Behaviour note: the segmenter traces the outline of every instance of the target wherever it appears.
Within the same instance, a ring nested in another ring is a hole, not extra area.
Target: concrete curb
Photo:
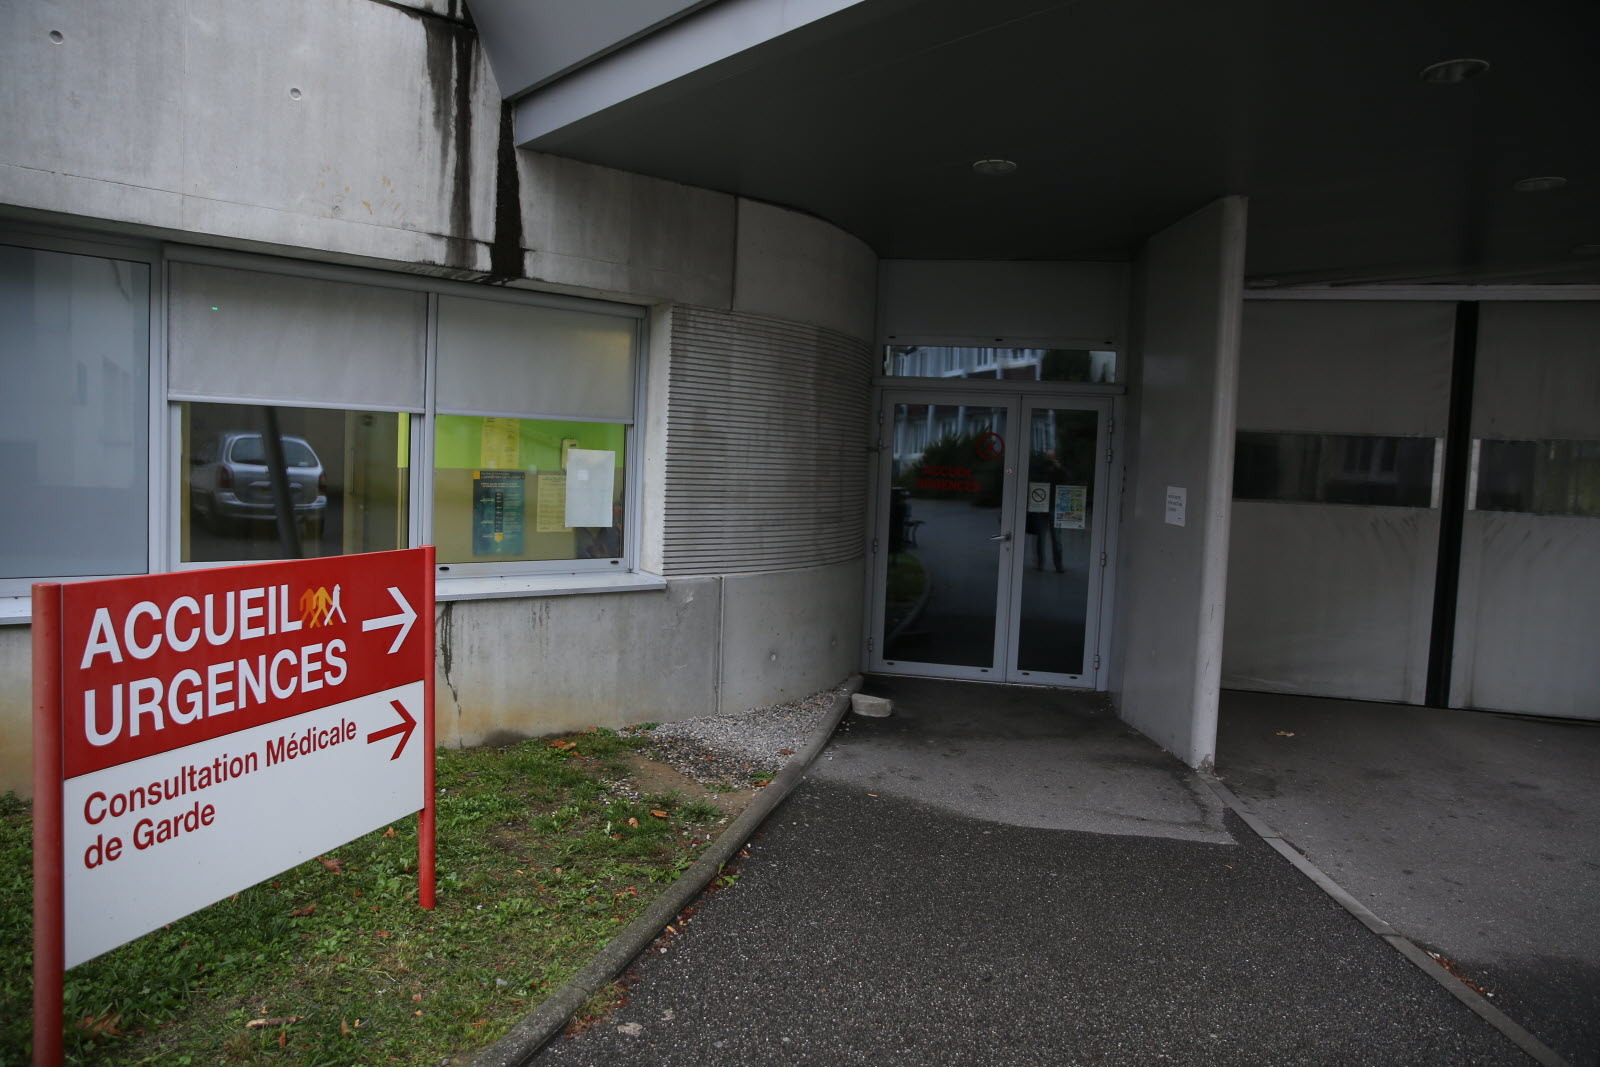
[[[845,682],[845,690],[831,705],[823,721],[803,752],[793,757],[769,784],[761,789],[742,814],[707,846],[698,860],[568,982],[539,1005],[500,1040],[471,1059],[472,1067],[517,1067],[530,1061],[550,1038],[560,1031],[588,998],[622,972],[703,889],[770,814],[792,792],[831,737],[864,681],[856,674]]]
[[[1227,786],[1209,775],[1197,774],[1198,778],[1232,811],[1272,848],[1365,926],[1533,1059],[1545,1067],[1572,1067],[1562,1057],[1439,964],[1434,958],[1387,923],[1335,882],[1289,842],[1264,822]]]

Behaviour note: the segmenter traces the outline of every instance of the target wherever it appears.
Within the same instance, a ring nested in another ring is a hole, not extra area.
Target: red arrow
[[[367,743],[371,744],[401,734],[401,739],[390,760],[399,758],[416,726],[416,720],[397,699],[391,699],[390,704],[400,715],[403,721],[367,735]]]

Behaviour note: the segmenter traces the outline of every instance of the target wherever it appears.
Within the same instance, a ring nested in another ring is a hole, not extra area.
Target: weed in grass
[[[416,906],[415,820],[404,820],[328,853],[341,873],[313,860],[71,970],[66,977],[69,1063],[230,1063],[279,1064],[437,1063],[443,1055],[474,1051],[492,1042],[585,963],[698,855],[683,831],[718,814],[715,808],[665,795],[634,802],[611,794],[602,778],[643,740],[600,729],[566,738],[569,748],[538,739],[503,748],[437,754],[439,908],[427,913]],[[27,804],[6,796],[0,809],[0,1063],[24,1060],[30,1027],[31,829]]]
[[[676,813],[684,822],[699,823],[707,822],[721,818],[723,814],[722,810],[714,805],[704,801],[693,801],[681,806]]]

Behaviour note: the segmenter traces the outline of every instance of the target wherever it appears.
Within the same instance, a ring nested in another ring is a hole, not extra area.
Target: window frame
[[[27,249],[144,264],[148,271],[147,393],[145,400],[147,502],[145,558],[145,571],[86,575],[37,575],[15,578],[0,578],[0,623],[27,620],[31,615],[31,585],[42,582],[72,583],[156,572],[165,554],[166,517],[160,492],[164,492],[166,472],[163,415],[166,387],[165,265],[158,245],[148,241],[63,233],[53,230],[8,224],[0,229],[0,244]]]
[[[184,263],[423,292],[428,302],[424,327],[424,403],[421,411],[355,404],[341,409],[403,413],[410,418],[408,546],[432,544],[439,295],[607,315],[633,320],[632,414],[629,420],[581,418],[554,413],[531,413],[519,417],[611,422],[625,426],[622,554],[615,558],[441,564],[435,574],[438,600],[557,595],[666,587],[664,578],[640,570],[643,540],[649,368],[653,318],[651,304],[453,280],[391,269],[351,266],[171,242],[84,232],[8,221],[0,229],[0,243],[25,248],[142,263],[149,272],[148,390],[145,399],[148,514],[144,574],[230,566],[230,562],[182,563],[182,440],[181,399],[168,395],[170,264]],[[134,573],[66,576],[41,575],[0,580],[0,625],[30,621],[32,585],[39,582],[71,582],[130,576]],[[316,408],[318,404],[271,401],[272,406]]]
[[[437,410],[439,295],[607,315],[633,320],[633,414],[625,426],[623,553],[617,558],[436,564],[437,596],[443,600],[496,595],[538,595],[540,578],[638,576],[643,463],[637,454],[644,420],[649,308],[643,305],[527,290],[489,287],[473,283],[181,245],[164,246],[163,261],[279,274],[306,279],[344,282],[422,292],[426,297],[423,403],[421,412],[412,412],[409,491],[408,540],[410,548],[433,543],[435,437]],[[230,565],[226,563],[182,563],[178,539],[183,503],[173,490],[165,501],[166,536],[164,570],[181,570]],[[177,413],[179,401],[162,396],[172,444],[163,468],[171,486],[181,485],[181,422]],[[550,592],[589,591],[589,587],[568,582],[552,582]],[[341,409],[407,413],[397,408],[340,404]],[[530,412],[520,418],[568,418],[572,421],[611,421]],[[274,401],[271,406],[313,408],[315,404]],[[659,585],[648,576],[643,576],[645,585]]]

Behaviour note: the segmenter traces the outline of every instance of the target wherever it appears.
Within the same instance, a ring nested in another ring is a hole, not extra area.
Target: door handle
[[[1009,542],[1012,540],[1012,533],[1008,531],[1003,533],[992,536],[988,539],[992,541]]]

